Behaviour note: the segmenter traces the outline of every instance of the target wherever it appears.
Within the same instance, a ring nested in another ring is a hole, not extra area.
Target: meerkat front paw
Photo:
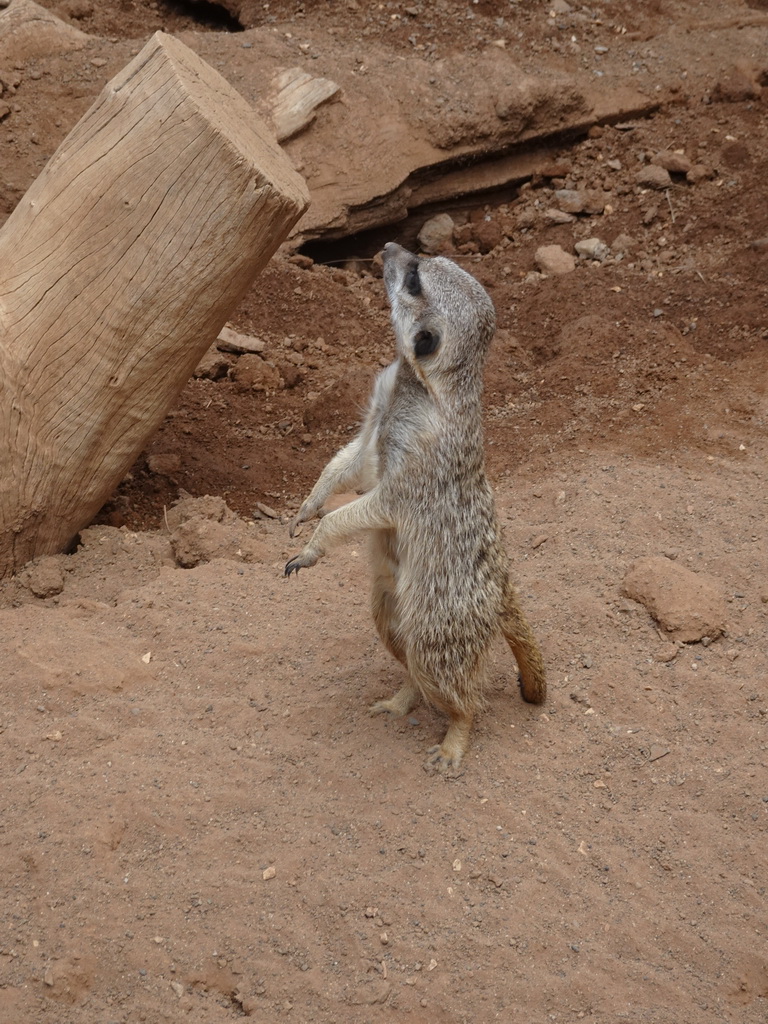
[[[306,547],[302,552],[290,559],[286,564],[284,574],[287,578],[294,572],[298,574],[299,569],[314,566],[319,559],[319,555],[312,552]]]
[[[302,505],[297,514],[289,525],[289,536],[292,538],[299,532],[302,525],[322,515],[320,508],[315,502],[310,503],[308,499]]]

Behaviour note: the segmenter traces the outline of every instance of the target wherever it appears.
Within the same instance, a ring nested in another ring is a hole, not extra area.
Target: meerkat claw
[[[442,745],[438,745],[428,749],[428,764],[433,765],[439,772],[444,772],[450,769],[457,770],[461,764],[462,754],[460,753],[451,754],[444,751]]]
[[[302,552],[290,559],[286,564],[284,572],[285,577],[290,576],[292,572],[298,573],[299,569],[313,566],[318,562],[319,555],[309,552],[306,547]]]
[[[303,505],[289,526],[289,534],[291,538],[298,535],[301,531],[302,526],[306,523],[316,518],[321,519],[325,513],[322,508],[315,508],[314,505],[307,507]]]
[[[297,515],[292,521],[289,526],[289,535],[291,539],[292,539],[300,533],[303,520]]]

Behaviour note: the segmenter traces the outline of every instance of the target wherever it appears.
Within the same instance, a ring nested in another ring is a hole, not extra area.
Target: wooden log
[[[307,191],[268,129],[224,79],[178,40],[158,32],[137,56],[105,89],[66,139],[0,231],[0,577],[8,575],[35,556],[65,550],[104,503],[157,428],[197,364],[255,278],[307,206]]]

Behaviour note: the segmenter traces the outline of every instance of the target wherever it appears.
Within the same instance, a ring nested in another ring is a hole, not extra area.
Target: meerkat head
[[[452,261],[442,257],[418,257],[395,243],[390,242],[383,248],[384,278],[400,355],[411,364],[424,382],[444,374],[458,374],[463,377],[480,376],[495,327],[495,312],[490,298],[479,282]]]

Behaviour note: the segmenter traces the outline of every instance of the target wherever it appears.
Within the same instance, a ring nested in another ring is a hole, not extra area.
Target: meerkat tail
[[[514,588],[508,583],[505,595],[500,621],[501,630],[512,651],[518,666],[519,671],[521,694],[528,703],[542,704],[545,700],[547,691],[545,673],[542,656],[531,629],[520,609]]]

